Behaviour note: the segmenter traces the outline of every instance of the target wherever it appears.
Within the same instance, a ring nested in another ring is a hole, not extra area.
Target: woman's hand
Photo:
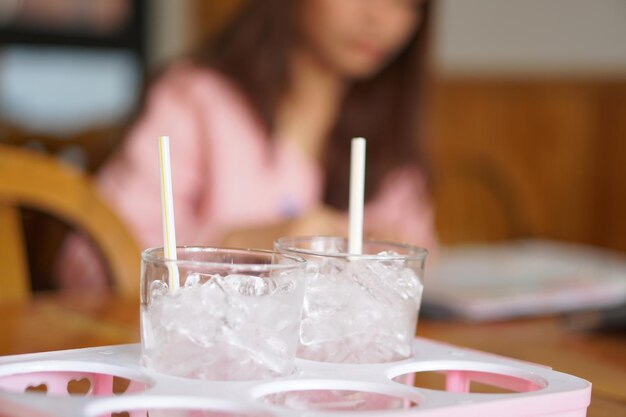
[[[292,220],[288,223],[287,236],[311,236],[315,235],[336,236],[344,236],[347,234],[348,222],[347,215],[335,209],[325,206],[320,206]]]
[[[324,206],[319,206],[298,217],[269,225],[252,227],[233,231],[227,235],[222,242],[222,246],[232,247],[272,249],[274,241],[278,238],[284,236],[304,236],[321,235],[344,236],[347,234],[347,230],[348,224],[346,215],[334,209]]]

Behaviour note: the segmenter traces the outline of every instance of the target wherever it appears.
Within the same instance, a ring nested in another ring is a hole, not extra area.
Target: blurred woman
[[[420,0],[248,0],[230,26],[195,57],[175,64],[150,88],[143,112],[116,156],[104,167],[97,179],[98,187],[143,247],[162,245],[157,147],[157,136],[170,135],[177,242],[186,245],[223,245],[249,247],[270,247],[275,238],[285,235],[346,235],[350,139],[359,135],[367,138],[365,235],[411,243],[432,249],[436,242],[420,141],[423,130],[424,62],[429,2]],[[92,249],[76,236],[66,246],[62,268],[63,286],[95,286],[108,285]]]

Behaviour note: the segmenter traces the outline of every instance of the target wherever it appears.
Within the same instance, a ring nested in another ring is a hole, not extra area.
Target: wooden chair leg
[[[28,295],[30,291],[30,286],[25,246],[22,227],[20,220],[19,208],[0,203],[0,302],[11,302],[24,300]]]

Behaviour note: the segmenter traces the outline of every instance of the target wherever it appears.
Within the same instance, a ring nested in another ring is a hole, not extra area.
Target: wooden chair
[[[0,301],[16,301],[26,298],[30,292],[28,271],[25,247],[21,227],[19,207],[29,207],[57,217],[72,226],[85,232],[93,241],[101,251],[113,277],[115,289],[125,296],[134,296],[138,294],[139,286],[139,252],[138,247],[125,227],[100,197],[88,177],[74,168],[59,162],[51,157],[9,146],[0,145]]]

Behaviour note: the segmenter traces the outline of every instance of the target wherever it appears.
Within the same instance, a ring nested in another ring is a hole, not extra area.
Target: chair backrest
[[[112,273],[115,289],[121,294],[127,296],[136,296],[139,290],[139,249],[132,237],[124,226],[99,195],[88,177],[73,167],[61,163],[51,157],[13,147],[0,145],[0,301],[18,300],[26,298],[30,292],[26,253],[22,233],[19,212],[19,207],[29,207],[51,215],[84,232],[90,237],[100,250]]]

